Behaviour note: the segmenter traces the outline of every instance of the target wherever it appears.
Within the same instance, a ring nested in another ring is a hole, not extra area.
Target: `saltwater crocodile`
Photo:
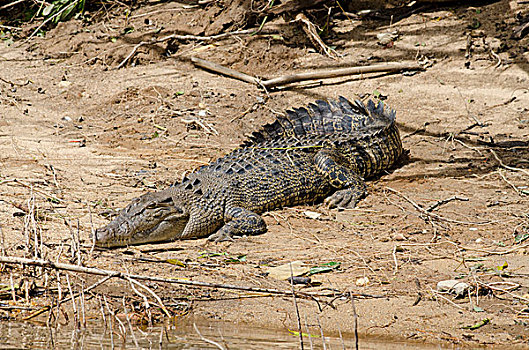
[[[366,186],[363,179],[375,176],[393,166],[403,151],[400,137],[395,121],[395,112],[380,102],[376,106],[371,100],[365,105],[360,101],[350,102],[341,96],[337,101],[317,101],[304,108],[289,110],[274,122],[264,126],[234,151],[210,164],[201,167],[187,176],[179,183],[164,190],[145,194],[135,199],[119,213],[117,217],[106,226],[95,231],[95,241],[98,246],[112,247],[210,236],[214,240],[230,239],[234,235],[254,235],[266,232],[266,224],[259,214],[280,207],[315,202],[325,199],[325,203],[331,207],[353,208],[366,193]]]

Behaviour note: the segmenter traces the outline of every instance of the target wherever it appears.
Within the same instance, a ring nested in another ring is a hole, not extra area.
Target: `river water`
[[[300,349],[299,336],[291,333],[287,330],[275,330],[219,321],[195,321],[189,316],[170,325],[166,324],[152,327],[139,328],[125,322],[121,326],[114,323],[112,335],[109,327],[98,321],[88,321],[86,328],[74,329],[70,326],[48,327],[42,324],[36,323],[5,321],[0,321],[0,349],[9,349],[117,349],[217,349],[221,348],[228,349]],[[359,349],[441,349],[440,345],[435,345],[392,341],[387,339],[359,337]],[[325,336],[325,348],[320,334],[314,334],[311,339],[313,349],[355,349],[355,338],[348,335],[341,338],[337,336]],[[312,349],[308,337],[304,337],[304,349]],[[219,346],[206,342],[204,338],[219,344]],[[197,333],[195,326],[198,330],[202,336]]]

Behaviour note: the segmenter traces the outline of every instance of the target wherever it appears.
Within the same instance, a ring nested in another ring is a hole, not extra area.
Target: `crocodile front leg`
[[[360,199],[364,197],[367,193],[366,185],[363,179],[357,173],[343,165],[339,164],[337,160],[339,157],[333,155],[332,151],[326,150],[320,150],[315,156],[314,161],[315,159],[316,168],[329,179],[332,186],[338,189],[334,194],[326,198],[323,202],[331,208],[335,207],[340,208],[354,208]]]
[[[253,235],[261,234],[267,231],[266,224],[261,216],[249,210],[239,207],[228,207],[225,212],[225,218],[226,224],[215,233],[208,237],[208,240],[217,242],[229,240],[233,240],[232,236]]]

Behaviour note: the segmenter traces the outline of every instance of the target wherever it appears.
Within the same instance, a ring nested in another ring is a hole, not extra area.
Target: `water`
[[[113,325],[113,332],[111,337],[109,328],[99,321],[90,321],[84,329],[76,330],[69,326],[58,326],[57,329],[36,323],[4,321],[0,323],[0,349],[50,349],[54,348],[65,349],[69,348],[76,349],[132,349],[136,348],[151,349],[218,349],[220,348],[203,340],[194,328],[193,321],[204,338],[214,341],[227,349],[300,349],[299,336],[292,334],[286,330],[274,330],[263,328],[259,328],[219,321],[194,321],[189,317],[178,321],[170,325],[160,325],[152,327],[140,328],[123,323],[126,333],[124,338],[124,331],[119,329],[118,323]],[[360,349],[442,349],[437,345],[432,345],[391,341],[387,339],[370,338],[366,339],[360,337]],[[355,349],[354,339],[348,335],[343,340],[338,337],[325,337],[326,349]],[[318,337],[311,338],[313,349],[323,349],[322,338]],[[304,337],[306,350],[311,348],[308,339]]]

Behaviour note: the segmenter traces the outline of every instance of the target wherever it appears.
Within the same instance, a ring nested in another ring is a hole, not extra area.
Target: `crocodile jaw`
[[[189,214],[184,212],[184,210],[175,204],[170,194],[162,192],[148,193],[136,199],[119,213],[117,217],[107,225],[95,231],[95,245],[102,247],[114,247],[168,241],[179,238],[189,220]]]

